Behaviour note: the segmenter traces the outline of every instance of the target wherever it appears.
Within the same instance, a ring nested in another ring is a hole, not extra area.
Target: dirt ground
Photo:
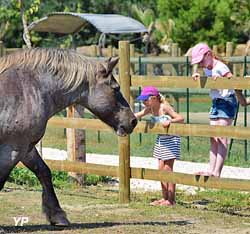
[[[48,233],[59,234],[70,233],[74,234],[79,233],[92,233],[96,234],[111,233],[132,233],[130,234],[146,233],[205,234],[230,234],[234,233],[241,234],[245,234],[250,233],[250,218],[249,211],[231,214],[207,209],[204,202],[196,201],[194,204],[187,201],[177,201],[176,207],[160,207],[150,206],[149,203],[152,199],[160,196],[160,194],[144,193],[131,193],[131,202],[128,204],[119,204],[118,199],[118,192],[117,188],[105,185],[93,186],[82,188],[77,187],[69,189],[61,190],[56,191],[62,207],[66,212],[71,223],[71,226],[64,228],[55,228],[49,225],[41,211],[41,193],[40,189],[28,190],[8,184],[0,194],[0,234],[7,233]],[[20,218],[19,226],[15,226],[15,222]],[[20,226],[22,219],[24,222],[23,226]]]

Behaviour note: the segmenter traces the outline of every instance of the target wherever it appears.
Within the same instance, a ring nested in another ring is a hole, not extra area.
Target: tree
[[[243,40],[246,41],[244,38],[247,33],[249,34],[249,25],[250,7],[249,0],[192,0],[188,1],[174,0],[158,0],[157,5],[160,18],[168,17],[174,19],[175,25],[172,35],[173,40],[179,44],[184,51],[198,42],[205,41],[211,45],[216,44],[222,46],[228,41],[239,42]]]
[[[17,0],[13,0],[7,1],[8,0],[3,0],[0,4],[0,16],[1,28],[5,28],[0,39],[4,41],[6,47],[22,47],[23,43],[23,24],[22,19],[26,20],[26,18],[33,18],[34,16],[38,11],[40,3],[40,0],[26,0],[24,6],[23,4],[23,8],[21,6],[24,2],[24,1]],[[21,8],[23,9],[23,13],[23,17],[21,17]]]

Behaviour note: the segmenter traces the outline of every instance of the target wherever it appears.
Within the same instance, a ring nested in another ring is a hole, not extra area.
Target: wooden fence
[[[130,168],[130,156],[129,137],[119,138],[119,167],[100,165],[86,164],[71,162],[69,164],[66,162],[56,162],[48,161],[49,165],[54,169],[67,170],[84,173],[94,173],[102,175],[110,175],[119,177],[120,181],[119,194],[120,202],[128,202],[130,195],[130,178],[157,180],[189,185],[225,189],[232,189],[246,191],[250,191],[250,181],[237,179],[218,178],[171,172],[157,170],[145,168]],[[140,76],[130,75],[129,42],[119,42],[120,63],[119,68],[120,72],[119,77],[122,92],[123,92],[128,101],[130,86],[139,87],[149,85],[153,85],[158,87],[179,88],[194,88],[198,89],[205,88],[234,88],[243,89],[250,88],[250,79],[235,77],[231,79],[218,79],[215,81],[205,78],[200,81],[194,81],[189,77],[166,77]],[[183,136],[204,136],[202,137],[219,136],[228,137],[238,139],[245,139],[250,138],[250,128],[246,127],[222,126],[215,126],[196,124],[172,124],[169,128],[165,129],[159,124],[152,126],[146,122],[141,121],[137,126],[134,131],[138,133],[144,133],[175,134]],[[98,120],[82,119],[71,119],[53,118],[49,121],[49,125],[72,128],[95,129],[99,129],[103,131],[111,131],[110,128]]]
[[[129,136],[126,137],[119,137],[119,167],[67,161],[63,161],[45,160],[51,169],[81,173],[90,173],[94,174],[115,176],[119,177],[119,199],[121,203],[125,203],[129,202],[130,196],[130,178],[157,180],[158,181],[166,181],[179,184],[183,184],[195,186],[200,186],[209,188],[228,189],[243,191],[250,191],[250,180],[219,178],[204,176],[199,176],[188,174],[180,173],[144,168],[134,168],[130,167],[130,145]],[[149,85],[153,85],[158,87],[179,88],[194,88],[198,89],[207,88],[225,88],[250,89],[250,78],[244,78],[234,77],[231,79],[218,79],[215,81],[205,78],[200,81],[194,81],[189,77],[166,77],[140,76],[130,75],[130,62],[129,43],[122,40],[119,44],[119,53],[120,57],[119,70],[119,78],[122,92],[127,100],[129,100],[131,86],[138,87]],[[138,133],[142,133],[175,134],[183,136],[204,136],[202,137],[219,136],[228,137],[238,139],[245,139],[250,138],[250,128],[246,127],[222,126],[213,126],[197,124],[172,124],[169,128],[165,129],[159,124],[152,126],[146,122],[142,121],[137,126],[134,131]],[[110,128],[99,120],[72,118],[54,118],[49,120],[48,125],[64,128],[85,129],[99,129],[103,131],[111,131]]]

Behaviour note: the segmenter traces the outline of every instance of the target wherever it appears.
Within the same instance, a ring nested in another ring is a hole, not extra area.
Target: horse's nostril
[[[134,128],[137,124],[137,119],[135,118],[131,121],[131,124]]]

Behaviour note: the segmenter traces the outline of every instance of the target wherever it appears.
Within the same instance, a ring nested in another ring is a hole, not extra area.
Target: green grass
[[[41,191],[37,189],[24,190],[23,187],[13,184],[7,183],[4,191],[0,192],[0,213],[2,214],[0,222],[0,230],[4,233],[55,233],[70,233],[74,234],[83,233],[92,233],[96,234],[109,233],[113,234],[122,233],[128,233],[132,234],[143,233],[162,233],[193,234],[200,233],[204,234],[217,233],[227,234],[232,233],[246,234],[249,230],[249,195],[244,193],[212,190],[207,190],[203,192],[199,192],[195,195],[186,194],[182,191],[177,191],[177,203],[176,207],[162,207],[158,206],[154,207],[149,205],[152,199],[161,197],[160,193],[146,192],[139,193],[131,192],[131,200],[129,204],[119,204],[118,187],[102,184],[95,186],[82,187],[76,186],[65,187],[65,189],[55,189],[62,207],[66,212],[69,219],[72,223],[70,227],[64,229],[60,228],[54,228],[48,225],[44,217],[41,213]],[[29,223],[22,227],[15,227],[13,217],[19,217],[22,216],[29,217]]]

